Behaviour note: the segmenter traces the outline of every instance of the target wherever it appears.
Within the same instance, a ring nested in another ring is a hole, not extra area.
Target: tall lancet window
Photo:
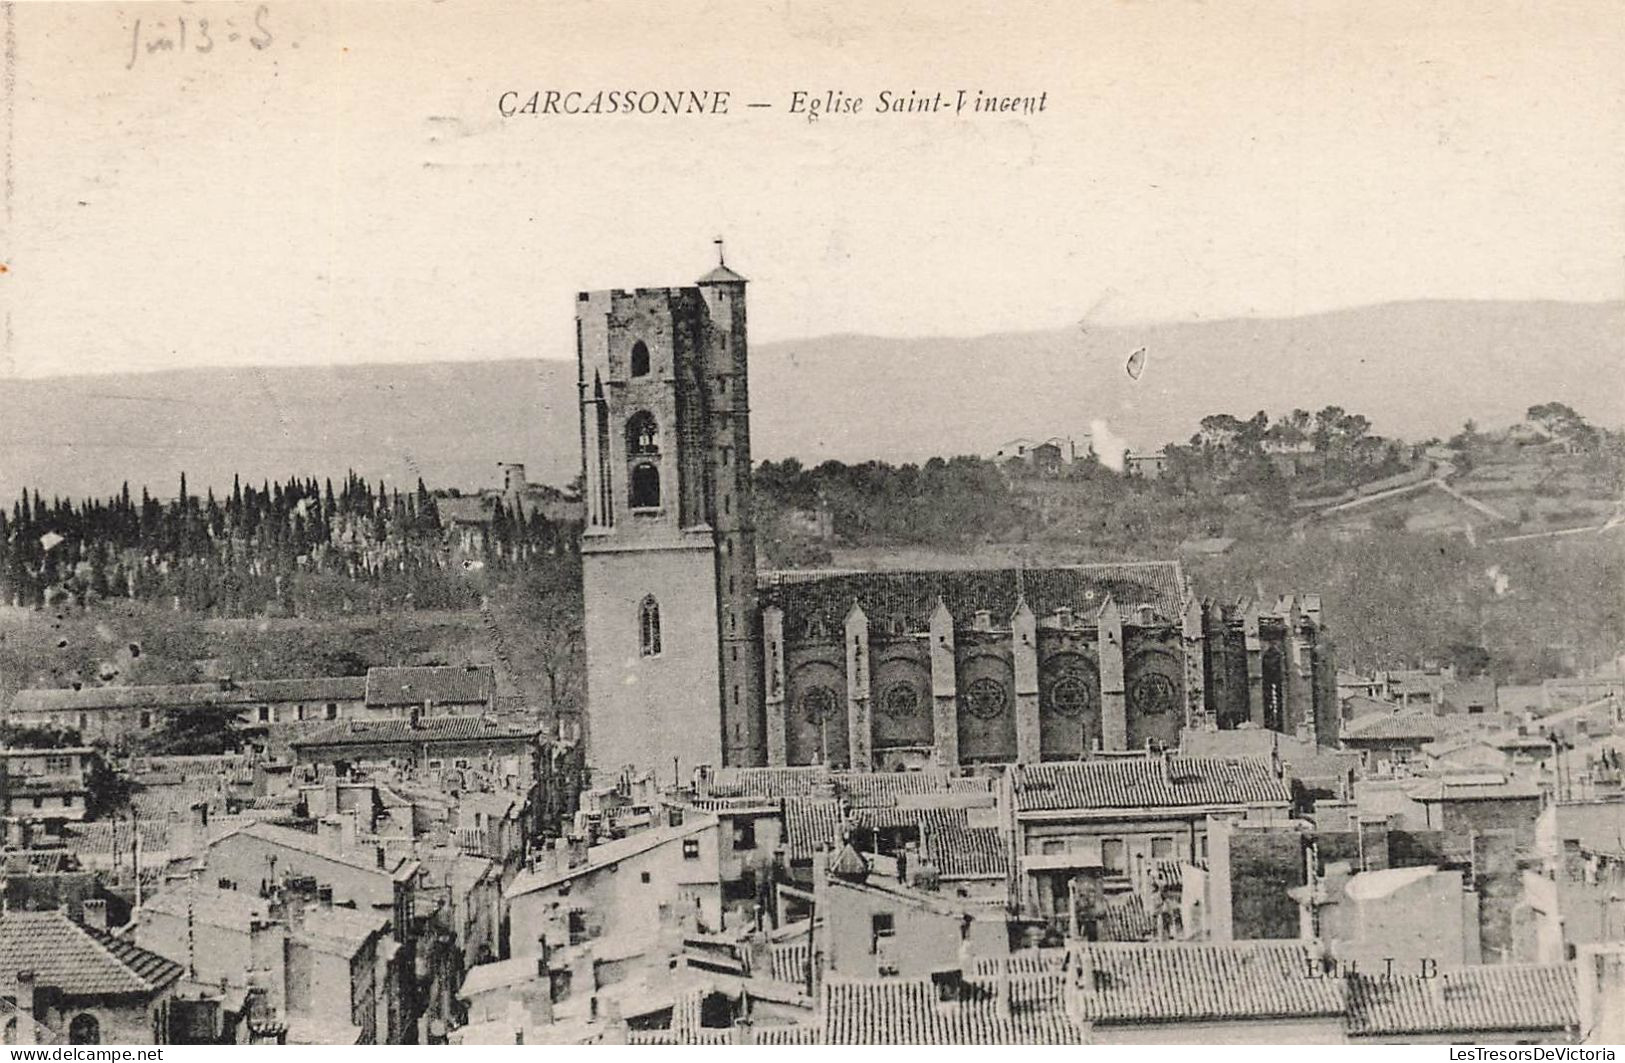
[[[600,378],[595,377],[594,402],[596,413],[597,472],[597,494],[598,524],[606,527],[613,526],[613,494],[611,484],[611,460],[610,447],[611,437],[609,413]]]
[[[659,605],[653,595],[645,597],[640,605],[639,612],[640,654],[645,657],[659,656],[662,648]]]

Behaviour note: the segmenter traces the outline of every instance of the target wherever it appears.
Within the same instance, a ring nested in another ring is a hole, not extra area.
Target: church
[[[1336,742],[1338,717],[1331,643],[1323,628],[1318,594],[1221,604],[1196,598],[1177,561],[911,572],[758,572],[753,531],[745,278],[721,263],[692,286],[579,293],[576,317],[585,518],[583,537],[588,757],[596,771],[612,775],[629,766],[680,781],[700,767],[822,764],[856,770],[972,770],[978,765],[1074,759],[1105,753],[1177,746],[1181,730],[1259,727],[1330,745]]]

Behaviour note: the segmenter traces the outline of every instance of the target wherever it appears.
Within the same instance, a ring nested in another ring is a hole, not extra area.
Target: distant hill
[[[957,453],[986,453],[1013,436],[1084,435],[1096,419],[1137,447],[1187,439],[1207,413],[1338,406],[1370,416],[1378,433],[1414,439],[1451,434],[1469,417],[1484,425],[1511,423],[1533,402],[1562,400],[1604,426],[1625,423],[1625,390],[1617,385],[1625,354],[1625,304],[1433,301],[1382,305],[1288,319],[1245,319],[1087,328],[942,339],[836,336],[755,345],[751,381],[755,457],[903,461]],[[195,490],[228,488],[233,470],[253,480],[296,474],[338,477],[351,466],[371,480],[473,488],[496,483],[498,461],[524,460],[532,479],[564,483],[579,463],[573,364],[538,360],[250,369],[191,369],[151,373],[0,381],[0,498],[8,503],[22,485],[76,497],[115,491],[123,480],[169,495],[183,468]],[[1144,346],[1148,357],[1138,382],[1123,370],[1129,355]]]

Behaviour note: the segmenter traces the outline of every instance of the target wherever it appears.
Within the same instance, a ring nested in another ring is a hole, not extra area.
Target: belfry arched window
[[[656,508],[661,504],[659,463],[660,449],[658,423],[649,411],[638,411],[628,418],[625,429],[627,455],[631,465],[629,472],[629,501],[632,508]]]
[[[660,504],[660,474],[657,466],[649,462],[641,462],[633,467],[630,479],[630,504],[634,509],[657,508]]]
[[[656,599],[651,595],[644,598],[640,605],[639,616],[640,655],[646,657],[659,656],[662,651],[660,612]]]
[[[647,375],[650,371],[650,353],[644,341],[639,340],[634,343],[631,351],[630,364],[630,372],[632,376],[637,377]]]

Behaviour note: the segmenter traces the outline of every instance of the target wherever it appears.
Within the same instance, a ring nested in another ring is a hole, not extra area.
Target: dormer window
[[[650,353],[647,346],[641,339],[633,344],[630,357],[630,374],[634,377],[640,377],[650,374]]]

